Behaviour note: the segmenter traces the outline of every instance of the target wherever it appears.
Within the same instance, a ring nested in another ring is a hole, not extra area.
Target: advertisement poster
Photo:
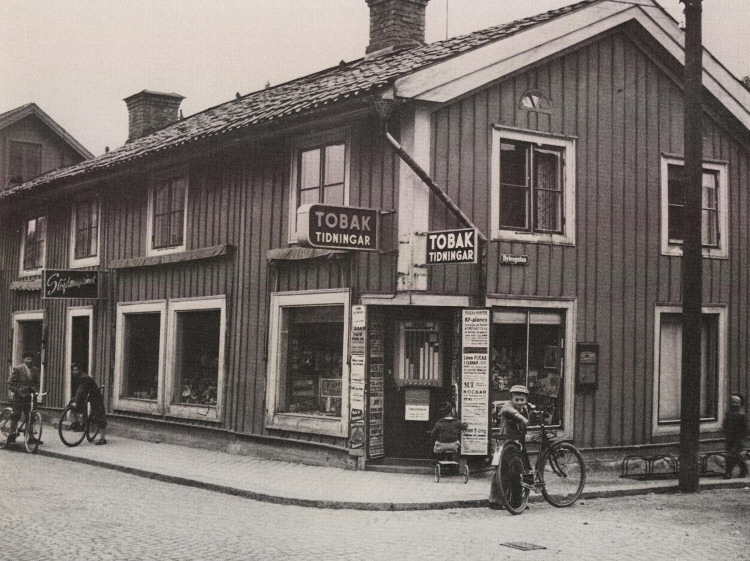
[[[405,406],[405,420],[410,421],[429,421],[429,416],[430,412],[429,403],[430,393],[429,389],[424,389],[408,388],[404,390]]]
[[[460,397],[461,401],[461,419],[470,426],[462,432],[461,451],[463,455],[487,455],[488,448],[489,429],[488,425],[489,397],[489,350],[491,319],[489,309],[468,309],[462,311],[462,344]]]
[[[363,448],[366,434],[365,426],[366,382],[366,342],[367,338],[366,321],[366,306],[353,306],[352,311],[352,327],[350,339],[350,372],[349,399],[350,417],[350,448]]]
[[[384,457],[383,424],[384,380],[383,348],[384,328],[383,316],[379,313],[373,313],[370,319],[368,333],[368,347],[369,359],[368,363],[369,373],[368,385],[369,403],[368,426],[368,457],[373,458]]]

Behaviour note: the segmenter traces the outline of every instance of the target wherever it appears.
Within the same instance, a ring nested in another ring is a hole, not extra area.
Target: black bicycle
[[[83,405],[78,405],[74,407],[70,404],[64,409],[58,424],[58,433],[61,440],[67,447],[74,447],[80,444],[85,438],[88,442],[92,442],[98,434],[101,428],[95,415],[91,414],[92,407],[88,395]],[[99,386],[102,391],[105,386]]]
[[[37,409],[37,398],[45,396],[48,392],[40,393],[34,392],[30,394],[31,404],[30,410],[28,414],[23,420],[19,422],[15,433],[11,432],[12,418],[12,409],[9,407],[0,411],[0,450],[7,447],[9,437],[13,434],[16,438],[22,434],[24,435],[24,442],[26,450],[30,453],[35,453],[41,442],[43,423],[42,415]]]
[[[541,493],[545,500],[554,507],[567,507],[575,503],[582,494],[586,480],[586,467],[582,455],[574,445],[568,442],[555,442],[556,432],[545,427],[546,416],[552,415],[554,405],[538,411],[530,405],[531,411],[530,420],[539,426],[539,449],[535,465],[531,467],[525,444],[515,440],[506,440],[500,442],[493,458],[493,466],[496,466],[492,481],[492,497],[499,497],[503,507],[511,513],[517,515],[522,513],[526,507],[530,491]]]

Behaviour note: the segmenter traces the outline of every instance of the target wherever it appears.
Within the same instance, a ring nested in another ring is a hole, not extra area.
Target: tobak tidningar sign
[[[427,258],[426,262],[428,265],[437,264],[477,263],[477,238],[475,229],[459,229],[457,230],[452,230],[432,232],[427,232]]]
[[[298,209],[298,242],[303,246],[315,248],[357,250],[374,251],[378,249],[379,211],[372,209],[314,204],[305,204]]]

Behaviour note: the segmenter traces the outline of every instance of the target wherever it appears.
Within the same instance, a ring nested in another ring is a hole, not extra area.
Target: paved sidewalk
[[[490,473],[474,473],[466,485],[460,477],[444,477],[437,484],[431,475],[346,470],[341,468],[313,466],[167,444],[149,442],[108,435],[108,445],[98,446],[85,442],[72,449],[61,444],[53,427],[45,427],[44,442],[37,454],[79,462],[151,478],[269,502],[321,508],[375,510],[416,510],[477,507],[486,507],[490,483]],[[677,492],[677,480],[638,481],[620,478],[619,471],[589,471],[583,499],[640,494]],[[748,487],[749,479],[734,479],[726,481],[716,477],[701,479],[701,489]],[[540,496],[532,494],[531,500],[541,500]]]

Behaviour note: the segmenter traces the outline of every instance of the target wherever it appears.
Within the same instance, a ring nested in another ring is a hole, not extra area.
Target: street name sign
[[[477,237],[475,229],[458,229],[432,232],[427,232],[427,246],[426,265],[443,264],[470,263],[477,263]]]
[[[297,212],[298,236],[298,242],[301,246],[314,248],[374,251],[378,250],[379,226],[379,211],[374,209],[316,204],[306,204],[299,207]]]

